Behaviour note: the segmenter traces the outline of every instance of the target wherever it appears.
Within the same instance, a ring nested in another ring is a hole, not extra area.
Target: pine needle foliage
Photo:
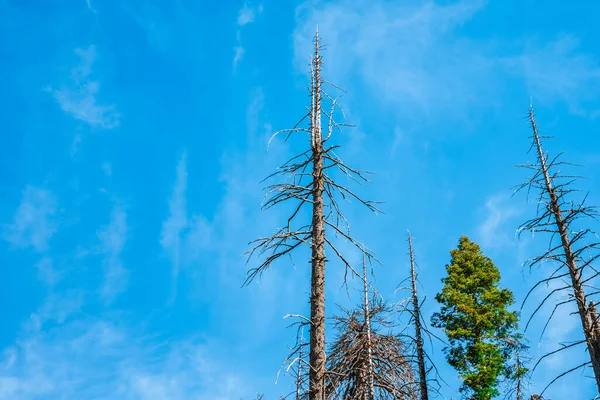
[[[508,309],[514,302],[512,291],[499,286],[500,272],[491,259],[483,254],[479,246],[467,237],[461,236],[458,247],[451,251],[451,262],[446,266],[447,276],[441,280],[444,284],[442,291],[435,296],[442,309],[432,316],[433,327],[442,328],[449,340],[449,344],[444,350],[447,360],[451,366],[457,370],[463,382],[460,393],[473,400],[489,400],[500,394],[498,388],[502,377],[513,378],[514,370],[510,366],[511,353],[515,347],[514,343],[522,338],[518,333],[518,313]]]

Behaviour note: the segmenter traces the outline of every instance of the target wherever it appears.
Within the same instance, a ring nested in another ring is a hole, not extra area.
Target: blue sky
[[[405,230],[412,230],[428,314],[437,310],[433,297],[440,288],[445,264],[462,233],[477,241],[501,269],[504,284],[515,292],[518,304],[539,275],[522,272],[521,263],[546,244],[542,236],[514,238],[515,229],[534,211],[523,196],[510,197],[512,188],[526,176],[512,165],[529,161],[526,111],[532,96],[542,132],[556,136],[547,148],[583,165],[579,172],[591,178],[580,186],[591,191],[590,202],[599,205],[600,140],[595,133],[600,115],[600,63],[596,47],[600,30],[595,18],[600,6],[590,1],[571,8],[558,1],[382,1],[231,2],[74,0],[25,2],[2,0],[0,4],[0,70],[1,182],[1,262],[0,399],[250,399],[259,391],[272,398],[290,391],[289,379],[276,373],[295,337],[283,315],[308,312],[308,272],[304,262],[279,264],[251,286],[240,289],[247,268],[243,254],[250,239],[269,233],[283,221],[285,209],[260,213],[261,180],[301,147],[303,142],[265,144],[273,131],[293,125],[304,112],[310,42],[317,23],[325,42],[326,77],[349,91],[343,102],[349,120],[358,126],[336,136],[347,163],[376,172],[373,184],[359,188],[363,196],[383,201],[385,214],[376,216],[350,204],[346,211],[354,232],[375,250],[383,265],[377,267],[375,285],[390,302],[396,285],[408,275]],[[566,308],[540,342],[541,315],[527,332],[535,358],[562,341],[580,337],[578,321]],[[549,389],[549,398],[589,399],[594,392],[592,380],[574,375]],[[536,371],[533,390],[544,387],[556,373],[583,359],[583,349],[551,358]],[[327,310],[359,300],[341,288],[341,266],[331,263],[327,278]],[[438,348],[434,354],[446,382],[445,398],[456,397],[457,381]]]

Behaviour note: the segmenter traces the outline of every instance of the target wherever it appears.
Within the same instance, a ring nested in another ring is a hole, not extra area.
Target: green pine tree
[[[449,346],[444,349],[449,364],[457,370],[463,381],[460,393],[473,400],[489,400],[499,394],[498,388],[501,377],[512,378],[514,369],[510,362],[515,341],[521,342],[521,336],[518,332],[518,313],[507,310],[514,302],[512,291],[499,287],[500,273],[490,258],[484,255],[477,244],[462,235],[457,249],[451,251],[451,263],[446,267],[448,276],[442,279],[444,285],[441,293],[436,295],[436,299],[441,305],[441,311],[432,316],[433,326],[443,329],[449,340]],[[519,372],[524,374],[526,369]]]

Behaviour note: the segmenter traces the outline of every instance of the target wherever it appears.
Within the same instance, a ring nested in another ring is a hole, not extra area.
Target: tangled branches
[[[386,315],[391,311],[382,300],[375,298],[371,302],[372,306],[369,313],[371,327],[369,336],[363,308],[347,311],[342,309],[343,315],[335,318],[335,325],[339,333],[329,352],[328,369],[327,399],[341,399],[345,400],[358,399],[362,400],[371,399],[391,399],[416,400],[415,380],[411,362],[406,355],[406,346],[399,335],[381,333],[380,329],[392,327]],[[369,382],[370,359],[373,367],[372,382]],[[372,394],[370,387],[371,383],[374,389]]]

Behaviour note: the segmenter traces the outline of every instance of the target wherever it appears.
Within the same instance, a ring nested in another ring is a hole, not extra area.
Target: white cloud
[[[97,12],[96,10],[92,8],[91,0],[85,0],[86,5],[88,9],[89,10],[94,13],[98,13]]]
[[[245,50],[241,43],[241,29],[245,26],[254,22],[256,18],[256,15],[262,13],[263,9],[262,3],[255,7],[252,6],[248,3],[244,3],[238,14],[237,22],[238,28],[236,37],[237,45],[233,47],[234,52],[233,67],[235,71],[235,69],[242,59],[245,53]]]
[[[57,229],[57,224],[53,219],[56,213],[57,209],[56,199],[50,191],[30,186],[27,186],[23,193],[21,202],[13,218],[13,222],[5,226],[3,232],[3,238],[15,247],[24,248],[32,247],[39,252],[45,251],[51,238]]]
[[[478,231],[481,237],[483,246],[487,248],[508,246],[512,244],[517,245],[514,235],[514,231],[508,227],[514,224],[508,224],[512,218],[521,214],[521,210],[510,203],[510,197],[502,194],[498,194],[490,197],[486,200],[485,205],[486,217],[482,224],[479,226]]]
[[[52,90],[54,97],[60,106],[62,110],[69,114],[74,118],[88,124],[93,128],[110,129],[115,128],[120,124],[119,117],[114,105],[102,105],[98,103],[97,96],[99,89],[99,82],[91,79],[92,69],[96,56],[96,50],[94,46],[90,46],[86,49],[76,49],[75,52],[81,59],[81,63],[74,67],[71,72],[71,81],[69,85],[63,85],[60,89]]]
[[[516,76],[536,101],[547,103],[565,102],[572,112],[594,117],[600,115],[600,111],[590,106],[600,92],[600,63],[596,58],[579,50],[575,36],[562,36],[554,41],[536,41],[525,37],[520,41],[527,44],[523,49],[508,50],[514,45],[497,40],[474,40],[460,32],[461,25],[474,18],[487,2],[481,0],[462,0],[450,2],[423,2],[375,0],[367,3],[356,0],[343,0],[332,2],[306,0],[297,10],[295,40],[295,65],[303,72],[308,72],[307,61],[313,50],[312,42],[317,24],[322,42],[326,45],[324,71],[329,79],[350,89],[354,86],[364,87],[379,105],[392,108],[408,116],[423,118],[454,118],[473,122],[473,109],[482,105],[499,104],[495,101],[505,90],[503,84]]]
[[[54,287],[61,277],[61,274],[54,268],[52,259],[49,257],[44,257],[35,265],[38,271],[38,275],[39,279],[51,288]]]
[[[181,268],[188,264],[199,260],[204,252],[218,245],[213,241],[214,231],[214,225],[201,215],[192,214],[188,218],[187,199],[187,154],[185,151],[178,162],[176,169],[176,177],[169,203],[169,215],[163,223],[160,242],[163,249],[169,256],[172,266],[172,287],[169,302],[173,302],[177,294],[176,290]]]
[[[461,36],[455,30],[468,20],[484,5],[484,1],[470,0],[454,2],[449,5],[440,5],[433,2],[386,1],[378,0],[366,3],[355,0],[345,0],[334,2],[307,1],[297,9],[297,29],[294,35],[296,66],[306,72],[306,63],[312,51],[315,28],[318,24],[321,38],[326,47],[326,59],[325,72],[333,81],[343,84],[350,82],[357,78],[363,79],[366,86],[380,101],[402,106],[404,112],[420,111],[432,115],[433,110],[443,109],[455,113],[459,107],[477,102],[481,83],[485,87],[493,66],[485,55],[485,46]]]
[[[119,204],[115,204],[112,210],[109,224],[101,228],[97,233],[100,243],[100,250],[104,257],[104,283],[101,290],[102,297],[108,302],[112,301],[116,295],[125,290],[129,275],[127,270],[123,266],[121,257],[128,233],[125,209]]]
[[[185,237],[185,261],[190,262],[198,259],[206,249],[208,249],[213,242],[213,227],[211,223],[203,217],[195,215],[189,220],[189,229]]]
[[[239,12],[237,21],[238,25],[243,26],[247,24],[252,23],[255,19],[254,9],[250,8],[246,3]]]
[[[234,68],[237,66],[242,59],[245,52],[245,50],[243,47],[239,46],[235,46],[234,49],[234,55],[233,64]]]
[[[172,289],[169,301],[173,301],[176,295],[176,287],[181,265],[183,235],[188,226],[186,193],[187,185],[187,153],[184,151],[177,165],[176,174],[176,178],[172,194],[169,203],[169,217],[163,222],[160,242],[162,247],[168,254],[171,260],[172,266]]]
[[[249,3],[245,3],[240,10],[238,14],[237,23],[240,26],[244,26],[251,23],[255,21],[257,12],[259,15],[263,10],[263,6],[259,5],[256,7],[252,7]]]
[[[78,313],[84,304],[85,297],[84,292],[78,289],[71,289],[58,292],[53,292],[49,294],[44,303],[36,313],[32,314],[28,326],[40,328],[47,322],[54,322],[61,324],[70,317]]]
[[[233,399],[248,395],[248,383],[239,370],[239,365],[224,362],[222,358],[215,358],[218,349],[213,347],[210,352],[207,345],[193,340],[171,341],[167,343],[153,342],[141,332],[121,320],[117,323],[109,319],[95,318],[88,316],[54,326],[45,330],[33,329],[23,331],[15,345],[8,348],[0,355],[0,400],[52,398],[58,400],[78,399],[83,400],[142,400]]]
[[[589,114],[593,116],[599,115],[600,110],[592,110],[586,109],[586,102],[595,100],[600,90],[600,63],[592,56],[578,51],[579,41],[574,36],[562,35],[552,42],[546,43],[540,43],[530,40],[522,55],[509,60],[509,66],[516,72],[524,76],[527,87],[536,102],[546,103],[563,102],[569,107],[571,112],[584,115]]]

